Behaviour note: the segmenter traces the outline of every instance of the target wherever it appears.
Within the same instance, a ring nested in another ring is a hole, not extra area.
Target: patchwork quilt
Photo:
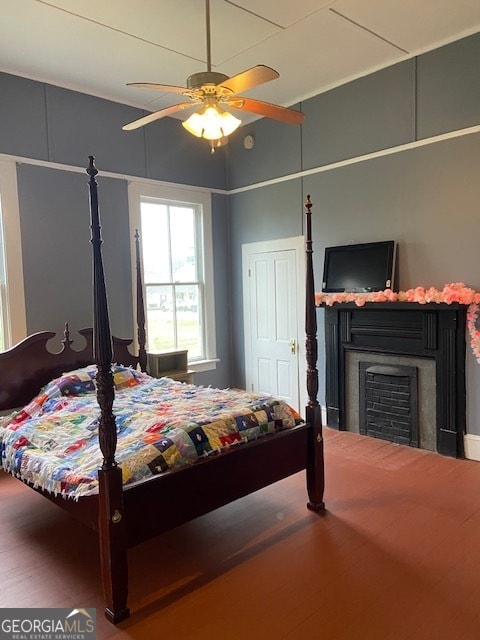
[[[219,451],[302,423],[299,413],[280,400],[239,390],[223,390],[180,383],[167,378],[156,379],[127,367],[115,366],[113,370],[115,389],[114,413],[116,417],[118,439],[116,459],[122,470],[125,485],[195,461]],[[50,492],[75,499],[98,492],[97,470],[103,464],[98,442],[99,409],[97,405],[95,383],[96,367],[92,365],[65,374],[51,382],[23,409],[0,419],[0,449],[3,468],[21,479]]]

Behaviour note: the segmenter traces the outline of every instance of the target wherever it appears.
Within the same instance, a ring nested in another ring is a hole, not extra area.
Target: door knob
[[[291,353],[294,354],[296,353],[296,341],[295,339],[291,339],[289,343]]]

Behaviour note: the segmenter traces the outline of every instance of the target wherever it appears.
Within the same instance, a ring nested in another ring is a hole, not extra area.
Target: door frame
[[[260,253],[272,253],[280,251],[291,250],[295,252],[296,283],[297,331],[295,338],[297,346],[298,368],[299,407],[294,407],[303,415],[307,397],[305,380],[306,373],[305,336],[304,326],[305,322],[305,243],[303,235],[286,238],[242,244],[242,265],[244,340],[245,370],[246,389],[251,388],[252,380],[251,325],[250,320],[251,311],[250,300],[250,283],[248,271],[250,256]]]

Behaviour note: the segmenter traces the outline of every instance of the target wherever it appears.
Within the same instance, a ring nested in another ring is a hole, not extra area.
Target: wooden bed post
[[[99,537],[102,580],[106,604],[105,615],[112,623],[117,623],[129,616],[127,605],[128,581],[126,526],[123,499],[122,473],[115,460],[117,437],[115,417],[113,413],[114,387],[111,366],[113,351],[101,248],[102,240],[98,205],[97,184],[95,178],[98,172],[94,164],[94,157],[89,155],[89,164],[87,172],[90,177],[89,184],[91,222],[91,241],[93,249],[94,307],[94,356],[97,367],[97,399],[101,412],[99,424],[99,443],[103,456],[102,468],[98,470],[99,488]]]
[[[321,408],[317,400],[318,390],[318,371],[316,367],[318,355],[317,328],[313,260],[311,217],[311,211],[312,203],[308,194],[305,202],[306,214],[306,314],[305,318],[306,338],[306,358],[307,364],[306,379],[307,391],[309,400],[306,409],[306,420],[311,426],[312,436],[308,443],[307,460],[307,488],[309,499],[308,508],[315,511],[319,511],[324,509],[323,495],[324,491],[324,465]]]
[[[138,343],[138,355],[140,368],[142,372],[146,372],[147,366],[146,338],[145,323],[145,312],[143,292],[143,281],[140,255],[139,236],[138,228],[135,232],[136,268],[137,281],[136,292],[137,331]]]

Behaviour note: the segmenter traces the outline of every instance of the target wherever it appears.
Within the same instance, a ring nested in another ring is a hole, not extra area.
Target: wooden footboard
[[[308,404],[306,408],[307,425],[238,447],[175,472],[147,481],[125,490],[122,495],[119,470],[115,461],[115,421],[111,419],[111,403],[114,392],[109,374],[110,335],[103,269],[101,261],[98,209],[95,174],[92,157],[89,168],[92,224],[92,242],[94,249],[95,297],[94,331],[99,373],[97,380],[106,387],[98,396],[101,413],[100,425],[103,436],[104,463],[99,473],[101,480],[99,502],[99,531],[104,589],[107,602],[106,615],[113,623],[128,615],[127,600],[127,573],[126,544],[134,544],[221,506],[306,468],[308,497],[308,508],[320,512],[323,508],[324,468],[321,413],[317,398],[318,386],[317,353],[318,349],[312,249],[311,214],[312,203],[308,195],[306,203],[306,338]]]
[[[126,488],[124,492],[124,500],[128,520],[127,525],[129,545],[133,545],[227,504],[302,470],[306,464],[307,442],[311,435],[311,426],[301,425],[291,429],[261,438],[249,443],[241,444],[219,454],[202,459],[190,466],[181,468]]]

